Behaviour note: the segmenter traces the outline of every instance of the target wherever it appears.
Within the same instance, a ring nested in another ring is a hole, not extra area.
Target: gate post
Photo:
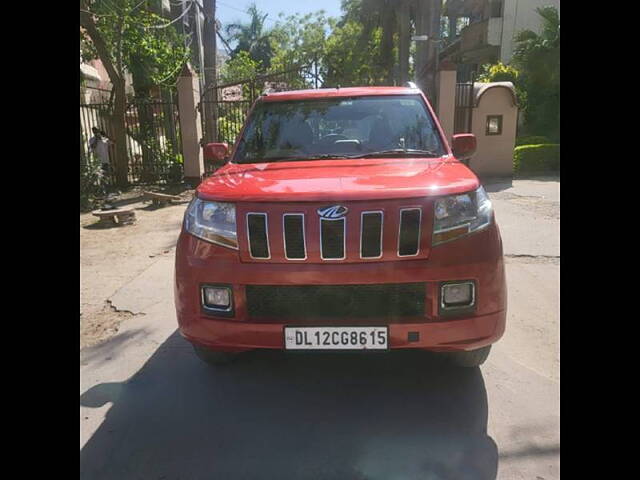
[[[456,104],[456,65],[449,61],[445,60],[439,64],[438,81],[439,90],[438,95],[438,117],[449,143],[454,132],[454,121]]]
[[[195,185],[199,184],[204,173],[204,166],[202,149],[200,143],[202,136],[202,127],[199,113],[196,107],[200,99],[198,77],[187,63],[181,73],[177,83],[179,120],[183,155],[184,161],[184,178],[185,182]]]

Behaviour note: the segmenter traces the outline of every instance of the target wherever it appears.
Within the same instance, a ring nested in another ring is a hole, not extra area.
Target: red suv
[[[506,290],[501,239],[490,200],[478,179],[462,162],[475,151],[475,138],[469,134],[454,135],[451,149],[426,97],[418,89],[398,87],[366,87],[283,92],[263,95],[255,102],[230,156],[226,144],[207,144],[206,153],[227,163],[200,184],[187,210],[176,250],[175,300],[180,333],[195,346],[196,354],[209,363],[225,363],[237,353],[254,349],[303,350],[362,350],[421,349],[439,352],[461,366],[478,366],[487,358],[491,346],[505,332]]]

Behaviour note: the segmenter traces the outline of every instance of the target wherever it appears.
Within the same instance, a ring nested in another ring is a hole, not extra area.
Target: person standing
[[[90,150],[98,159],[102,167],[103,173],[107,174],[110,170],[110,165],[109,146],[114,143],[107,137],[105,133],[96,127],[92,127],[93,135],[89,141],[89,146]]]
[[[109,177],[111,173],[111,164],[109,152],[109,148],[114,142],[107,137],[104,131],[100,130],[96,127],[92,127],[93,136],[89,139],[89,149],[97,158],[101,166],[102,174],[99,183],[100,188],[107,199],[106,209],[112,208],[108,201],[107,186]]]

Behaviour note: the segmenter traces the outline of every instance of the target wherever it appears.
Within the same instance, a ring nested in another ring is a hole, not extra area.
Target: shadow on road
[[[277,352],[252,352],[230,367],[212,368],[200,362],[176,331],[128,382],[95,385],[80,396],[81,405],[94,408],[113,402],[103,422],[81,451],[81,479],[337,479],[341,480],[388,479],[495,479],[498,459],[497,446],[487,434],[487,396],[480,369],[454,369],[423,352],[398,352],[379,354],[284,354]]]

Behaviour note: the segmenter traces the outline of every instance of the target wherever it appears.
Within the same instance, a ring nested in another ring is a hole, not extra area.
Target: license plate
[[[386,350],[388,346],[388,327],[341,327],[284,327],[285,350],[369,350]]]

